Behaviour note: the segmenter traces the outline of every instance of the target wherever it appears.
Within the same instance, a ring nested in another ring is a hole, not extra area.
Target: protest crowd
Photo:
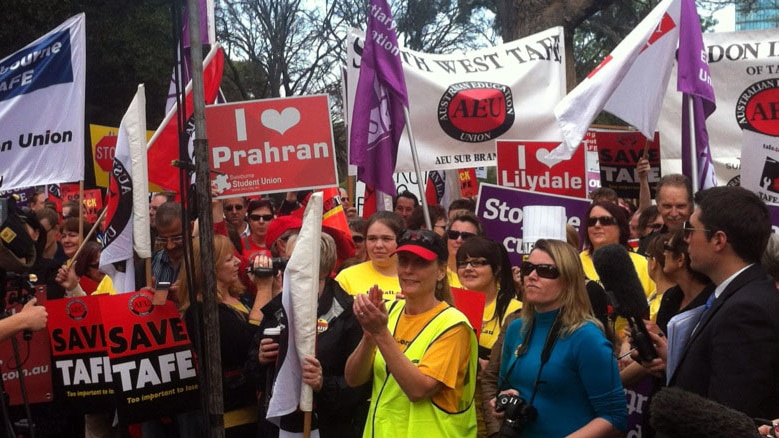
[[[2,144],[0,174],[0,202],[0,304],[10,309],[0,321],[0,436],[176,438],[209,436],[215,427],[227,437],[285,437],[641,438],[778,436],[779,430],[779,245],[768,192],[779,193],[779,175],[761,176],[760,191],[743,184],[717,185],[708,151],[680,172],[660,172],[660,148],[643,127],[606,133],[587,130],[601,109],[614,109],[579,87],[564,97],[557,121],[581,118],[552,152],[542,142],[506,140],[487,153],[440,155],[431,161],[493,162],[498,184],[478,183],[475,168],[427,168],[424,181],[413,144],[415,188],[397,182],[398,143],[411,132],[405,85],[389,7],[385,0],[372,0],[351,116],[350,159],[356,178],[338,176],[327,97],[299,96],[206,107],[212,139],[209,163],[168,163],[178,158],[164,142],[182,135],[176,107],[148,143],[144,123],[132,115],[146,109],[141,85],[118,130],[112,168],[105,173],[107,193],[74,184],[71,176],[83,176],[84,158],[67,152],[54,166],[27,174],[4,158],[33,160],[10,140]],[[83,14],[64,23],[36,52],[56,56],[65,40],[77,54]],[[215,42],[204,62],[205,100],[216,101],[225,53]],[[594,187],[584,173],[584,148],[577,149],[585,135],[600,148],[600,179]],[[649,18],[676,20],[686,29],[685,15],[687,1],[665,0]],[[612,72],[625,56],[618,48],[594,78],[618,82],[630,71]],[[632,58],[654,49],[646,41],[659,23],[640,24]],[[26,137],[57,144],[71,141],[72,131]],[[684,48],[678,35],[679,70],[687,50],[709,72],[696,48]],[[211,370],[220,369],[221,394],[209,394]],[[714,98],[699,90],[693,106],[704,112]],[[186,182],[198,165],[209,184]],[[463,127],[449,120],[439,122],[448,133]],[[248,150],[230,141],[262,141]],[[464,97],[450,86],[448,104]]]

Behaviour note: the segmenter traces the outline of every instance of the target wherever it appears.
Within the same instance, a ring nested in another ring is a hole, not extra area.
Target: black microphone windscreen
[[[652,397],[650,408],[650,423],[657,433],[656,437],[673,438],[745,438],[758,437],[757,429],[753,420],[745,414],[690,392],[671,387],[663,389]]]
[[[608,305],[609,307],[609,299],[602,286],[595,281],[587,281],[586,286],[586,290],[590,301],[594,316],[599,319],[603,318],[607,320],[609,312]]]
[[[621,244],[608,244],[595,251],[593,257],[594,267],[605,289],[613,294],[616,306],[615,311],[621,317],[643,319],[648,309],[648,302],[634,265],[627,251]]]

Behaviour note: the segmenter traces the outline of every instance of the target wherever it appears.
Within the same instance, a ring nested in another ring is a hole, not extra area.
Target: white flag
[[[306,355],[315,356],[316,335],[321,235],[323,211],[323,192],[316,192],[311,195],[304,213],[303,223],[293,251],[284,274],[284,282],[282,296],[282,305],[287,316],[288,328],[287,350],[278,371],[267,413],[267,419],[278,423],[280,417],[291,413],[299,409],[305,412],[312,412],[313,392],[310,386],[302,384],[302,365]]]
[[[592,122],[602,110],[606,110],[637,128],[648,138],[653,138],[657,124],[678,41],[680,9],[680,0],[663,0],[650,13],[585,79],[556,105],[554,112],[563,135],[564,142],[550,153],[549,158],[570,159],[582,140]]]
[[[84,176],[84,126],[86,57],[85,52],[85,17],[83,13],[69,19],[59,26],[13,54],[0,61],[0,187],[4,190],[48,184],[82,180]]]
[[[104,246],[100,259],[100,269],[111,277],[115,289],[118,293],[136,291],[135,284],[133,258],[133,249],[142,258],[149,258],[151,254],[148,220],[146,149],[145,89],[142,83],[121,122],[118,135],[113,167],[110,178],[107,200],[106,226]]]

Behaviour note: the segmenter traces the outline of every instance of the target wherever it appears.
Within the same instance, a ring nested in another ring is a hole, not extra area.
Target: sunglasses
[[[551,279],[555,279],[559,277],[560,273],[558,269],[555,265],[549,264],[534,264],[530,262],[526,261],[520,265],[520,272],[523,277],[529,276],[534,270],[538,276],[542,278]]]
[[[242,211],[244,208],[245,207],[241,204],[236,204],[232,205],[224,206],[224,210],[227,211]]]
[[[456,264],[458,269],[465,269],[469,265],[473,268],[479,268],[490,265],[486,259],[471,259],[469,260],[458,260]]]
[[[365,237],[360,235],[353,235],[352,238],[353,242],[357,244],[363,243],[365,241]]]
[[[447,230],[447,235],[448,239],[453,240],[457,240],[458,238],[462,238],[462,240],[466,240],[471,238],[476,237],[476,234],[469,232],[462,232],[453,230],[449,230],[448,232]]]
[[[262,215],[258,214],[251,214],[253,215],[249,215],[249,219],[253,221],[258,221],[262,220],[266,222],[270,222],[273,218],[273,214],[266,214]]]
[[[691,223],[689,221],[685,221],[683,225],[683,229],[684,235],[685,238],[689,238],[693,232],[698,231],[703,231],[711,233],[712,231],[711,229],[705,228],[699,228],[693,227]]]
[[[599,217],[589,217],[587,220],[587,226],[592,227],[599,223],[602,226],[606,226],[617,225],[617,219],[611,216],[601,216]]]
[[[654,223],[649,225],[648,224],[648,228],[652,229],[653,230],[660,230],[663,226],[663,224],[658,223]]]
[[[98,269],[99,269],[99,263],[98,263],[87,264],[87,268]]]

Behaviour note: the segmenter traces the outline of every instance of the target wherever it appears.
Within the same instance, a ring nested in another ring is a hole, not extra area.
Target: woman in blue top
[[[585,279],[582,266],[574,248],[562,241],[541,239],[537,241],[529,257],[520,267],[524,285],[522,317],[510,324],[506,332],[502,353],[499,382],[500,394],[514,394],[533,407],[524,411],[526,419],[513,423],[518,437],[607,437],[619,435],[627,427],[627,412],[625,399],[611,343],[606,339],[601,325],[593,316],[585,287]],[[504,418],[504,412],[494,412],[495,417]],[[512,424],[506,416],[503,427]]]

